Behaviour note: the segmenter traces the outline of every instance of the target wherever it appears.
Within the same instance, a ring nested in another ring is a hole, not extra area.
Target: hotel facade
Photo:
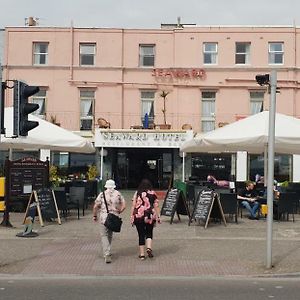
[[[244,152],[226,153],[188,154],[184,159],[179,151],[180,145],[198,132],[207,132],[264,110],[268,109],[270,96],[266,87],[258,85],[255,79],[256,74],[267,74],[276,69],[280,91],[277,95],[277,112],[300,118],[300,29],[296,27],[271,27],[259,26],[236,27],[212,26],[200,27],[194,26],[164,27],[157,29],[73,28],[27,26],[5,28],[3,75],[3,80],[20,80],[40,87],[40,92],[32,97],[31,101],[39,104],[41,108],[36,113],[42,118],[58,123],[62,126],[93,141],[98,150],[95,159],[103,178],[114,177],[121,188],[135,188],[142,177],[149,177],[156,188],[167,188],[171,180],[195,178],[204,180],[209,173],[220,179],[232,179],[240,180],[253,179],[257,173],[263,175],[263,155],[251,155]],[[275,158],[275,179],[300,181],[300,160],[298,156],[278,153]],[[6,106],[12,106],[12,89],[5,89]]]

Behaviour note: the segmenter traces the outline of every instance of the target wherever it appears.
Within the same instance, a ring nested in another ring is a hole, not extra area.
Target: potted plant
[[[167,124],[166,117],[166,98],[170,92],[166,91],[163,90],[160,94],[160,97],[164,98],[163,99],[163,108],[162,110],[164,118],[164,124],[160,124],[158,125],[160,129],[169,129],[171,128],[171,124]]]
[[[98,171],[96,165],[89,165],[88,171],[87,172],[87,176],[88,180],[95,180],[98,174]]]
[[[60,126],[60,124],[57,120],[56,116],[54,115],[50,115],[50,119],[49,122],[58,126]]]

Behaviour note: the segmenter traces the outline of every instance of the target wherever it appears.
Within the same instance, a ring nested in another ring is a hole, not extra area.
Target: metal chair
[[[60,210],[62,214],[65,219],[66,219],[67,215],[68,207],[67,202],[67,198],[65,190],[59,189],[54,188],[54,193],[56,201],[58,208],[59,212]]]
[[[278,201],[274,203],[274,205],[273,209],[278,221],[280,221],[285,215],[287,222],[289,219],[289,214],[292,214],[293,219],[293,223],[295,221],[294,216],[294,215],[296,211],[296,203],[298,200],[297,194],[294,192],[283,192],[285,193],[280,193],[280,195]]]
[[[79,218],[80,220],[80,208],[82,208],[83,214],[84,217],[85,207],[85,187],[83,187],[71,186],[67,203],[68,211],[71,209],[77,209],[78,220]]]

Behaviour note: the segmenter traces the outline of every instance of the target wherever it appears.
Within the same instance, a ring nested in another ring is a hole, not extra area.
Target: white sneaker
[[[112,262],[111,255],[106,255],[105,258],[105,263],[111,263]]]

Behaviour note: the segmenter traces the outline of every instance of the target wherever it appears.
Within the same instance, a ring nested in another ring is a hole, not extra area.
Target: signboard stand
[[[8,227],[12,227],[9,218],[10,207],[13,201],[22,197],[27,197],[35,190],[49,186],[49,162],[48,160],[44,162],[32,157],[26,157],[18,160],[12,161],[7,159],[5,162],[5,202],[5,210],[2,223],[0,225]]]
[[[40,224],[44,228],[44,219],[51,218],[57,219],[58,224],[61,225],[61,220],[56,200],[54,192],[50,189],[45,188],[37,191],[33,191],[30,197],[24,217],[23,224],[25,223],[27,218],[30,217],[34,218],[35,215],[38,215]]]
[[[169,189],[167,193],[162,206],[161,211],[161,215],[169,216],[171,217],[170,224],[174,223],[173,222],[174,216],[176,212],[179,221],[181,220],[179,215],[187,215],[189,219],[189,223],[191,218],[190,214],[186,201],[186,199],[182,191],[177,189]]]
[[[204,190],[199,193],[199,194],[192,214],[190,219],[189,226],[193,219],[194,220],[199,220],[199,222],[203,222],[204,224],[204,228],[206,229],[208,225],[210,218],[213,218],[223,220],[225,226],[227,225],[224,213],[219,198],[215,193],[214,191],[210,190]]]

